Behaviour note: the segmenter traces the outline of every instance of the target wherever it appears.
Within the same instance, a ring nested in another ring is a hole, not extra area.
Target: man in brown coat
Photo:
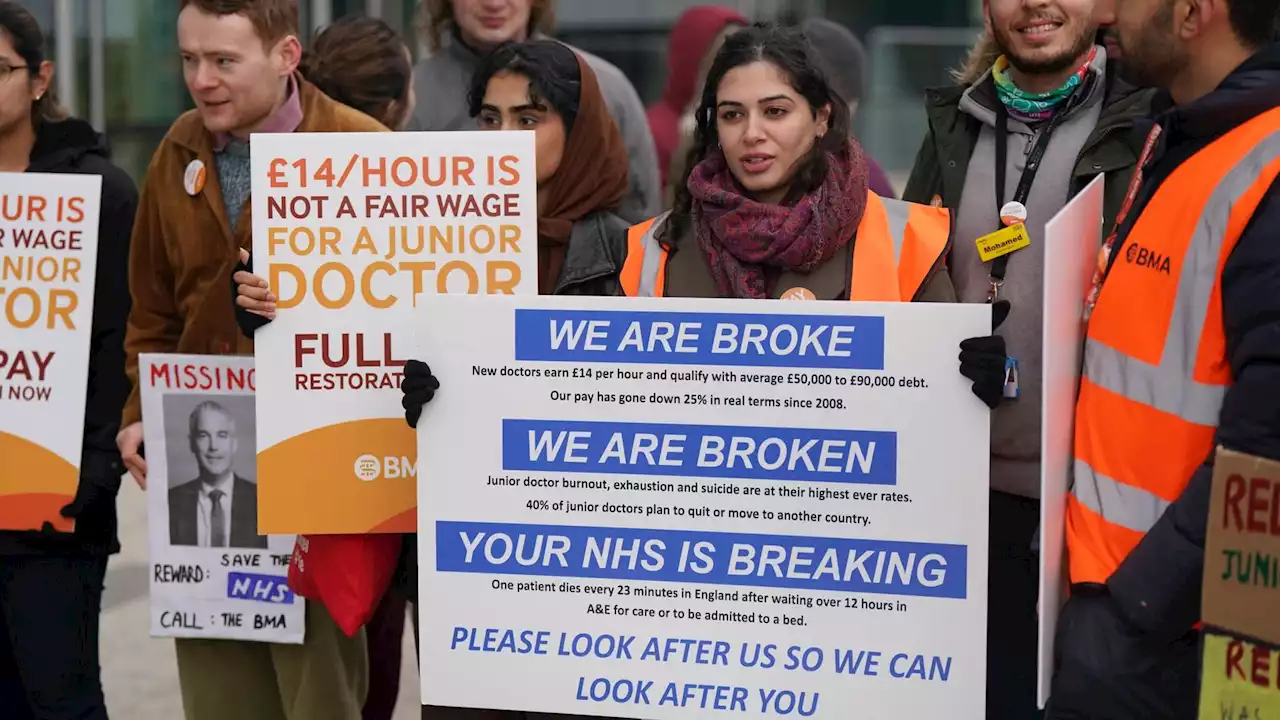
[[[241,248],[251,248],[249,136],[255,132],[355,132],[386,131],[379,123],[326,97],[295,72],[300,58],[297,0],[181,0],[177,31],[185,80],[197,108],[179,117],[157,150],[148,169],[132,237],[130,284],[133,304],[126,335],[127,371],[135,387],[125,408],[117,443],[130,474],[145,488],[146,462],[139,453],[143,437],[138,385],[139,353],[250,354],[253,344],[242,336],[235,323],[228,280]],[[368,664],[363,631],[348,638],[319,603],[308,603],[304,644],[284,645],[224,640],[178,639],[175,644],[186,720],[359,720],[366,693]]]

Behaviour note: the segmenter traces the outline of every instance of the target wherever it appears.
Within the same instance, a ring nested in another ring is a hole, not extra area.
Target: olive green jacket
[[[1145,140],[1143,132],[1135,132],[1135,126],[1149,115],[1152,90],[1139,90],[1117,79],[1118,68],[1111,62],[1106,71],[1107,85],[1102,112],[1096,127],[1077,158],[1070,187],[1071,197],[1079,192],[1100,173],[1106,173],[1103,215],[1105,232],[1110,230],[1118,213]],[[918,155],[903,196],[903,200],[927,204],[941,204],[956,213],[960,202],[971,156],[981,129],[981,122],[960,110],[960,100],[968,86],[954,85],[926,90],[926,107],[929,129]]]

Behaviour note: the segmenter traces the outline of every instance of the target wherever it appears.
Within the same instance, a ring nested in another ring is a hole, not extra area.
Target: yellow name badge
[[[987,262],[1002,256],[1030,246],[1031,241],[1024,223],[1017,223],[998,231],[978,238],[975,242],[982,262]]]

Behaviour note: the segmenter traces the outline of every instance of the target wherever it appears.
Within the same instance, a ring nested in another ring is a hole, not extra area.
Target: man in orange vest
[[[1048,717],[1052,720],[1079,718],[1194,718],[1197,712],[1200,596],[1213,457],[1216,445],[1280,459],[1280,162],[1280,47],[1272,36],[1280,0],[1103,0],[1099,9],[1117,32],[1125,71],[1137,85],[1163,88],[1152,107],[1157,113],[1124,208],[1103,247],[1089,302],[1083,373],[1076,410],[1074,480],[1067,507],[1066,532],[1071,591],[1057,628],[1057,664]]]

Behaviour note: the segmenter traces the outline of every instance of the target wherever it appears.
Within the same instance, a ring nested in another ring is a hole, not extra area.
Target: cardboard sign
[[[1206,542],[1202,616],[1208,628],[1205,639],[1199,718],[1280,718],[1280,616],[1274,611],[1280,602],[1280,463],[1218,447],[1217,451]]]
[[[1280,718],[1280,647],[1255,642],[1211,631],[1206,633],[1204,641],[1204,658],[1199,713],[1200,720],[1264,720],[1270,718]]]
[[[1262,641],[1280,644],[1280,614],[1275,613],[1280,604],[1280,463],[1219,448],[1216,460],[1205,556],[1205,574],[1203,586],[1203,620],[1207,624]]]

